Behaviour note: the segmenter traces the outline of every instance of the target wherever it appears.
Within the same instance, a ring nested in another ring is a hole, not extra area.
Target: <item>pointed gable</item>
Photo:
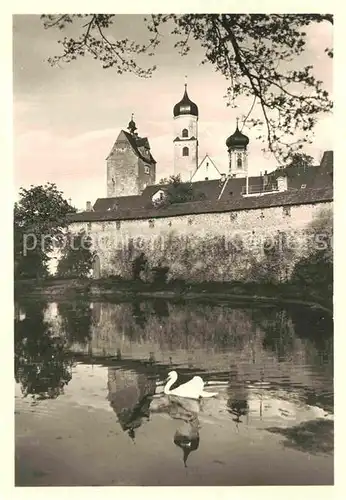
[[[156,164],[156,162],[152,155],[151,155],[149,142],[147,137],[141,138],[143,137],[135,136],[123,130],[121,130],[107,158],[106,157],[107,161],[113,154],[116,150],[118,152],[122,150],[131,149],[134,154],[145,162],[151,164]]]
[[[192,176],[191,182],[194,182],[208,180],[220,179],[221,175],[220,171],[218,169],[215,164],[211,159],[207,153],[201,162]]]
[[[106,159],[107,161],[115,152],[124,151],[127,149],[132,149],[133,151],[133,147],[130,142],[128,138],[128,136],[131,134],[127,134],[124,130],[121,130],[109,154]]]

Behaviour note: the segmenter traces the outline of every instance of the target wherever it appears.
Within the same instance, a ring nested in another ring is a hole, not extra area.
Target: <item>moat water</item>
[[[23,300],[15,305],[15,426],[16,486],[73,486],[158,485],[168,486],[294,485],[333,484],[333,320],[328,313],[316,308],[293,305],[279,306],[260,306],[249,303],[224,303],[174,302],[155,299],[133,302],[113,302],[63,301],[58,303]],[[216,397],[199,401],[165,396],[162,390],[170,370],[177,370],[180,384],[199,374],[206,383],[206,389],[218,393]]]

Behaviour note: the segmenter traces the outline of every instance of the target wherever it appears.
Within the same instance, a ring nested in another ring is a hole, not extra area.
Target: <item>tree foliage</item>
[[[173,175],[168,178],[161,179],[160,184],[165,185],[165,196],[160,205],[166,206],[172,204],[179,203],[183,203],[195,201],[202,201],[205,197],[204,193],[199,192],[196,190],[191,182],[182,182],[180,174],[177,175]]]
[[[312,167],[315,161],[313,157],[307,154],[299,152],[294,152],[296,153],[293,153],[288,157],[287,166],[292,167]]]
[[[64,236],[64,232],[67,227],[67,214],[77,211],[62,197],[62,192],[58,190],[55,184],[51,183],[45,185],[31,186],[30,189],[21,188],[20,193],[20,200],[14,204],[14,251],[15,273],[15,278],[41,278],[45,277],[49,274],[48,270],[49,254],[53,251],[55,243],[60,243]]]
[[[303,257],[296,263],[292,277],[292,282],[300,285],[304,287],[310,287],[320,293],[327,299],[331,300],[333,291],[333,214],[331,209],[321,211],[319,215],[310,224],[307,230],[307,235],[309,239],[309,253]]]
[[[86,232],[82,230],[76,235],[69,233],[66,235],[65,244],[62,250],[62,255],[58,263],[57,270],[57,275],[62,278],[84,278],[88,277],[92,268],[95,256],[95,252],[91,249],[92,243],[91,239]]]
[[[204,52],[200,64],[208,63],[226,78],[228,104],[236,103],[239,96],[253,96],[252,106],[242,123],[266,131],[258,136],[266,145],[267,149],[284,159],[289,150],[301,150],[305,141],[311,142],[311,133],[321,113],[329,112],[332,108],[331,99],[322,82],[314,76],[313,66],[299,61],[299,56],[303,55],[307,45],[307,31],[310,25],[324,22],[333,24],[333,16],[329,14],[159,14],[142,18],[148,33],[147,42],[142,44],[132,40],[129,29],[129,37],[118,39],[115,34],[118,23],[122,23],[122,17],[110,14],[70,15],[42,15],[44,27],[64,30],[69,25],[76,25],[79,29],[76,37],[65,37],[58,42],[62,45],[62,54],[50,58],[50,63],[70,62],[81,56],[90,55],[101,63],[103,68],[115,68],[118,74],[130,72],[141,77],[150,77],[156,69],[155,65],[142,67],[143,55],[153,56],[163,39],[163,31],[168,29],[170,38],[174,40],[174,48],[183,56],[191,50],[191,42],[200,44]],[[324,47],[325,56],[332,58],[334,53],[330,47]],[[303,136],[297,140],[297,130],[303,131]]]

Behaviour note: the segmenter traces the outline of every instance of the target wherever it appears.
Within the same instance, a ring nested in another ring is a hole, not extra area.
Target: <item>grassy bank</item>
[[[300,303],[324,309],[332,312],[333,307],[332,298],[324,296],[317,290],[288,283],[276,284],[266,284],[230,282],[215,282],[197,283],[175,282],[164,284],[144,283],[140,281],[128,281],[111,278],[97,280],[85,279],[67,279],[27,280],[15,281],[14,285],[15,297],[44,297],[48,299],[58,299],[79,297],[83,296],[95,300],[130,300],[135,297],[158,297],[173,300],[203,300],[207,301],[220,300],[244,301],[276,303]]]

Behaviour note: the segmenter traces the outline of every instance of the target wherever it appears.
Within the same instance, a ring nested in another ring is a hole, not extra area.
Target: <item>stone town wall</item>
[[[125,142],[124,146],[119,144],[119,148],[114,148],[114,149],[111,155],[107,160],[107,197],[115,197],[129,195],[139,195],[138,184],[138,159],[129,146]]]
[[[332,201],[320,203],[271,207],[260,209],[242,210],[219,213],[196,214],[148,219],[82,222],[73,222],[70,227],[73,232],[87,230],[92,237],[94,248],[99,256],[101,276],[119,275],[124,278],[131,278],[132,261],[143,251],[148,261],[147,271],[143,275],[144,279],[150,280],[153,266],[169,266],[168,278],[179,279],[195,282],[208,281],[284,281],[289,278],[296,262],[312,249],[306,233],[307,226],[322,212],[332,208]]]

